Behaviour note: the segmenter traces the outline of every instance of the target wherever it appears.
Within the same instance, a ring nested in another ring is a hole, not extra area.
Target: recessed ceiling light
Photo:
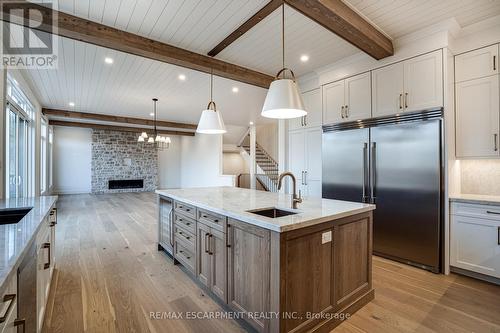
[[[104,59],[105,63],[109,64],[113,64],[114,60],[112,58],[108,57],[107,57]]]
[[[186,76],[184,74],[180,74],[178,77],[179,80],[184,81],[186,80]]]
[[[302,55],[300,58],[301,62],[307,62],[309,60],[309,56],[307,55]]]
[[[254,125],[254,122],[250,121],[249,124],[250,125]]]
[[[239,92],[239,88],[237,87],[233,87],[232,90],[233,93],[238,93]]]
[[[154,116],[154,113],[150,113],[150,116]]]
[[[75,105],[75,103],[74,102],[70,102],[67,104],[71,107],[74,107]]]

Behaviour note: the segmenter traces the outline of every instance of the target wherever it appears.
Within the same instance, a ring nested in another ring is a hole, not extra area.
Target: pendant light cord
[[[154,105],[154,133],[156,137],[157,134],[157,126],[156,128],[157,120],[157,99],[155,98],[153,99]]]
[[[282,5],[282,68],[285,68],[285,29],[285,11],[284,2]]]
[[[211,69],[210,84],[210,101],[213,102],[213,69]]]

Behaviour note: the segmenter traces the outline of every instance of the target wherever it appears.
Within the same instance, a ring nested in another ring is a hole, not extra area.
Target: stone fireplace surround
[[[137,143],[137,133],[106,130],[98,129],[94,129],[92,133],[92,150],[91,173],[91,190],[93,194],[107,193],[132,192],[153,191],[157,188],[158,178],[158,153],[152,144],[142,143]],[[109,180],[131,180],[134,179],[144,179],[144,187],[135,189],[108,189]]]

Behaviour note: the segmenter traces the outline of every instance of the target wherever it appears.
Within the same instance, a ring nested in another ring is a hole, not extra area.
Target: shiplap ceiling
[[[153,96],[159,98],[158,109],[158,119],[178,122],[197,123],[202,110],[206,107],[209,101],[210,76],[207,74],[152,60],[65,38],[58,38],[59,42],[58,54],[59,58],[57,70],[37,69],[26,70],[24,75],[38,93],[41,104],[45,107],[78,111],[146,118],[151,118]],[[265,118],[259,117],[267,89],[257,87],[214,76],[214,99],[227,124],[248,125],[249,121],[265,122]],[[115,61],[110,65],[105,63],[106,56],[111,58]],[[182,73],[187,79],[183,82],[177,77]],[[237,94],[232,91],[234,87],[239,88]],[[74,107],[69,106],[70,102],[76,103]]]
[[[500,15],[500,1],[496,0],[344,0],[349,4],[375,24],[387,34],[394,39],[450,18],[455,18],[462,27],[481,21],[494,16]]]
[[[156,96],[160,99],[159,110],[161,119],[197,123],[201,110],[208,101],[208,76],[194,71],[66,39],[61,39],[59,51],[60,61],[58,71],[27,71],[26,74],[38,93],[44,107],[68,109],[68,101],[74,102],[78,111],[141,117],[147,117],[151,111],[151,98]],[[58,10],[200,53],[205,54],[267,3],[269,0],[58,0]],[[397,38],[454,16],[460,25],[465,26],[500,14],[500,0],[344,0],[352,7],[380,28],[391,38]],[[309,19],[286,6],[286,64],[299,76],[358,52],[357,49]],[[281,11],[277,10],[216,56],[221,59],[273,75],[281,68],[281,38],[280,33]],[[266,90],[216,77],[215,98],[227,124],[244,126],[250,121],[265,121],[259,114],[265,95]],[[112,66],[106,65],[102,59],[110,55],[115,61]],[[188,79],[181,83],[176,77],[183,72]],[[306,63],[302,63],[299,57],[304,54],[311,59]],[[240,92],[236,95],[230,91],[233,86],[238,86]]]

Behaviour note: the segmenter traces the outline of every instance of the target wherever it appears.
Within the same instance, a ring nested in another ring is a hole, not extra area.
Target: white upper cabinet
[[[328,124],[366,119],[371,117],[371,98],[370,94],[371,88],[371,79],[369,73],[365,73],[328,84],[323,87],[323,123]]]
[[[372,78],[373,82],[372,91],[372,96],[373,116],[378,117],[390,115],[404,111],[403,110],[403,101],[404,67],[402,63],[396,63],[396,64],[388,66],[372,71]]]
[[[499,93],[499,75],[494,75],[482,78],[461,82],[456,84],[456,154],[459,158],[482,157],[499,157],[499,130],[500,122]]]
[[[335,82],[323,86],[323,123],[326,124],[336,123],[342,121],[344,116],[344,96],[345,92],[344,85],[344,80],[339,81]]]
[[[404,61],[404,104],[404,111],[416,111],[443,105],[443,90],[442,55],[441,50]]]
[[[371,80],[370,73],[369,72],[352,77],[345,80],[345,112],[346,116],[344,120],[351,121],[362,119],[366,119],[371,117]]]
[[[289,129],[292,130],[301,128],[306,127],[314,127],[322,125],[322,105],[321,90],[322,89],[318,88],[313,90],[302,93],[303,100],[307,114],[306,116],[289,120]]]
[[[455,78],[456,82],[460,82],[492,75],[499,73],[499,62],[498,58],[499,50],[499,45],[493,45],[488,47],[483,48],[462,54],[455,57]]]
[[[443,104],[443,80],[442,51],[439,50],[372,71],[372,78],[373,82],[372,89],[372,96],[373,116],[377,117],[391,115],[404,112],[416,111],[434,107],[441,107]]]

